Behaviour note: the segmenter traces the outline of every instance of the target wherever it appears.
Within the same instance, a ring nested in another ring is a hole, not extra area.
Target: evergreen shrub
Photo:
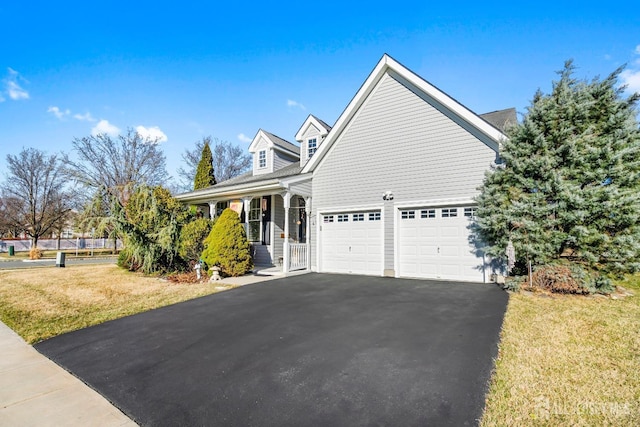
[[[216,266],[220,267],[222,275],[234,277],[240,276],[247,273],[253,269],[253,260],[251,254],[251,247],[247,238],[245,228],[241,223],[238,214],[227,207],[216,221],[209,235],[204,242],[204,250],[201,257],[209,267]]]
[[[204,241],[211,231],[213,222],[207,218],[198,218],[189,222],[182,227],[180,234],[178,253],[181,258],[186,261],[198,261],[204,249]]]

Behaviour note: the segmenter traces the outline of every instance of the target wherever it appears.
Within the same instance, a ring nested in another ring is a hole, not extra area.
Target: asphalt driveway
[[[440,282],[343,275],[307,274],[250,285],[80,330],[39,343],[35,348],[86,382],[141,425],[240,425],[244,426],[365,425],[475,425],[481,415],[508,296],[495,285]]]

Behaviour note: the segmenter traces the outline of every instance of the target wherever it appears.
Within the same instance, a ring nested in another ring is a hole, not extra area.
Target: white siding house
[[[271,198],[267,218],[275,221],[270,230],[274,238],[260,241],[268,248],[272,265],[282,261],[285,273],[293,265],[315,271],[473,281],[488,281],[487,261],[469,242],[469,225],[474,219],[473,201],[483,180],[484,174],[497,159],[504,126],[515,122],[515,110],[511,109],[477,115],[385,54],[332,128],[311,114],[294,135],[299,147],[260,129],[249,148],[254,157],[254,167],[252,173],[206,189],[177,196],[186,203],[199,203],[240,198],[245,201],[268,194]]]

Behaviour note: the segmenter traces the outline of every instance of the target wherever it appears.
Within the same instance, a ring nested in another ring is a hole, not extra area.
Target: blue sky
[[[160,137],[171,175],[181,164],[181,153],[207,134],[246,147],[260,127],[291,141],[309,112],[332,125],[385,52],[477,113],[512,107],[523,113],[537,88],[547,91],[566,59],[574,58],[578,77],[605,76],[624,63],[628,64],[623,80],[640,92],[640,14],[636,2],[614,2],[596,7],[581,3],[543,2],[458,2],[454,5],[426,2],[352,2],[182,2],[116,1],[100,2],[0,2],[0,178],[5,178],[6,154],[17,154],[22,148],[35,147],[51,153],[71,150],[71,140],[99,131],[116,133],[133,127]]]

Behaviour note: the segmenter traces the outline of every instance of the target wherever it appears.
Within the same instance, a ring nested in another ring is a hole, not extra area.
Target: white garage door
[[[322,215],[322,220],[320,232],[321,240],[321,252],[320,268],[323,272],[346,273],[372,275],[381,275],[383,270],[382,265],[383,244],[381,215],[380,211],[369,211],[365,212],[350,212],[326,214]]]
[[[475,214],[475,207],[425,207],[427,208],[403,209],[399,211],[399,237],[398,242],[399,256],[399,275],[405,277],[427,278],[470,281],[484,281],[483,267],[483,260],[474,253],[473,248],[468,239],[470,232],[468,227]]]

